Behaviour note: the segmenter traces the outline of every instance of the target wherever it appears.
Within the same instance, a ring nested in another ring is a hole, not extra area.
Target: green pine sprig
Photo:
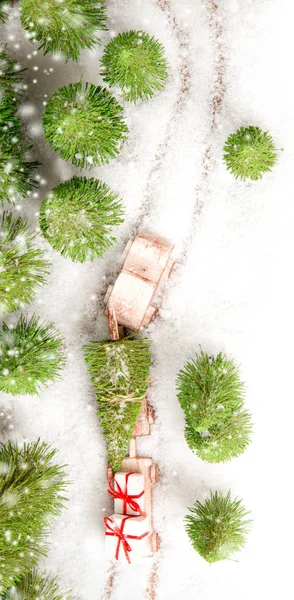
[[[5,5],[7,5],[7,0],[0,0],[0,23],[3,22],[1,23],[5,22],[5,21],[7,17],[7,13],[3,10],[2,6]]]
[[[93,260],[96,256],[102,257],[105,252],[117,239],[111,235],[111,228],[123,222],[123,207],[116,194],[112,192],[107,184],[93,178],[75,177],[56,186],[42,203],[40,211],[40,226],[43,233],[48,242],[65,257],[70,257],[73,261],[82,262],[88,259]]]
[[[22,82],[22,74],[25,69],[20,69],[17,61],[12,59],[8,53],[6,44],[0,43],[0,90],[11,90],[14,92],[20,92],[20,85]]]
[[[230,491],[225,497],[221,492],[216,491],[215,493],[210,492],[210,497],[205,500],[203,504],[199,501],[196,501],[193,507],[189,509],[190,513],[185,518],[187,532],[194,549],[207,561],[211,563],[230,558],[235,553],[240,551],[246,545],[246,534],[249,532],[251,521],[245,518],[249,513],[242,505],[242,501],[236,498],[232,500]]]
[[[0,203],[3,205],[5,201],[13,205],[22,201],[28,194],[31,190],[37,187],[38,183],[34,176],[34,171],[41,164],[37,161],[32,161],[28,160],[27,155],[32,148],[31,146],[24,146],[22,136],[17,130],[14,136],[10,128],[5,136],[0,134]]]
[[[106,30],[106,21],[105,0],[66,0],[62,1],[52,0],[20,0],[21,21],[23,26],[29,35],[29,40],[33,43],[39,43],[39,49],[43,50],[44,54],[50,53],[61,54],[66,61],[70,59],[77,61],[79,57],[81,50],[87,48],[92,48],[100,41],[97,35],[97,30]]]
[[[22,315],[15,326],[9,326],[3,322],[0,332],[0,391],[13,395],[38,394],[42,386],[58,379],[65,364],[62,342],[52,323],[42,323],[39,318],[34,316],[29,320]]]
[[[270,171],[277,161],[277,150],[273,140],[268,132],[263,132],[259,127],[253,126],[246,127],[242,127],[228,137],[224,146],[224,154],[223,159],[229,172],[233,174],[235,178],[256,180],[261,179],[265,172]]]
[[[150,99],[156,92],[164,88],[168,76],[167,63],[163,45],[153,37],[142,31],[137,31],[131,30],[117,35],[105,48],[101,61],[101,74],[104,81],[112,87],[119,86],[124,99],[136,103],[139,98],[144,101]]]
[[[65,499],[63,495],[66,485],[64,467],[53,463],[56,451],[38,440],[37,442],[26,444],[21,448],[9,441],[7,445],[1,444],[0,449],[0,520],[1,524],[0,533],[0,584],[2,593],[19,581],[36,565],[40,556],[45,556],[47,552],[45,538],[55,517],[59,515],[63,506]]]
[[[229,360],[221,352],[216,356],[210,356],[201,350],[196,357],[180,371],[177,381],[177,391],[180,404],[184,412],[186,421],[185,434],[186,440],[189,446],[200,458],[209,462],[225,462],[243,453],[249,444],[252,431],[251,416],[244,408],[244,385],[240,379],[239,371],[233,360]]]
[[[126,138],[128,130],[127,126],[122,115],[123,109],[105,88],[88,83],[83,85],[81,81],[60,88],[52,95],[47,104],[43,119],[45,137],[54,151],[59,152],[62,158],[69,160],[75,165],[82,168],[86,167],[90,169],[97,165],[108,163],[111,158],[115,158],[119,154],[122,143]]]
[[[125,338],[119,341],[111,342],[107,341],[90,343],[83,348],[85,360],[88,367],[98,404],[98,412],[100,423],[105,439],[109,463],[114,471],[118,471],[126,454],[141,407],[141,403],[144,399],[147,391],[149,376],[149,369],[151,364],[150,341],[144,338],[136,339]]]
[[[20,217],[14,218],[12,214],[4,212],[0,224],[0,315],[18,310],[27,304],[32,302],[38,290],[45,282],[46,276],[49,272],[50,263],[44,259],[44,253],[35,247],[35,233],[28,228],[26,220]]]
[[[60,589],[57,578],[45,573],[39,573],[36,569],[32,569],[15,585],[8,589],[4,595],[0,595],[0,600],[74,600],[71,594]]]

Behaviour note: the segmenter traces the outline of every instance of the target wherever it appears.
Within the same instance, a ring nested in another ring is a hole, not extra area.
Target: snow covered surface
[[[293,218],[294,109],[292,91],[294,6],[290,0],[109,0],[108,4],[109,32],[102,33],[103,45],[117,32],[132,28],[144,29],[164,42],[170,65],[170,78],[165,90],[148,103],[124,106],[130,133],[120,157],[108,165],[90,172],[105,181],[125,199],[126,221],[117,231],[118,244],[101,260],[79,265],[61,257],[40,237],[40,246],[45,248],[53,264],[50,280],[27,311],[54,321],[64,336],[68,360],[62,381],[36,397],[1,397],[0,408],[10,414],[14,429],[1,431],[1,439],[34,440],[39,436],[59,449],[58,460],[67,464],[70,481],[68,509],[64,511],[52,530],[50,556],[42,561],[79,600],[103,600],[108,567],[104,559],[103,515],[112,513],[106,485],[106,456],[96,413],[95,400],[81,352],[83,343],[108,336],[101,303],[108,284],[114,281],[120,266],[120,253],[130,235],[140,229],[171,239],[176,245],[175,255],[179,262],[161,298],[161,311],[147,331],[153,342],[153,361],[150,398],[156,409],[156,421],[151,437],[139,441],[140,452],[152,456],[161,469],[161,479],[155,490],[155,526],[163,541],[157,563],[157,600],[189,600],[289,598],[292,585],[291,536],[293,506],[288,491],[292,470],[291,414],[293,393],[293,293],[292,286]],[[184,441],[184,420],[175,393],[175,376],[200,345],[209,352],[224,351],[238,361],[247,387],[247,407],[252,411],[255,425],[252,445],[242,457],[224,465],[207,465],[192,454]],[[34,228],[38,228],[38,209],[43,196],[55,185],[79,171],[58,157],[44,141],[41,124],[45,101],[57,87],[80,79],[101,83],[98,71],[102,47],[82,53],[78,65],[36,52],[21,30],[17,8],[13,8],[0,36],[26,69],[27,96],[21,110],[28,138],[32,140],[42,164],[39,173],[42,185],[20,209]],[[184,529],[183,518],[195,499],[204,499],[211,489],[229,490],[243,498],[255,521],[245,549],[234,560],[210,566],[193,551]],[[222,165],[222,147],[227,135],[240,126],[252,124],[270,131],[281,151],[277,168],[257,183],[236,183]],[[120,568],[115,579],[111,600],[144,600],[149,564],[138,569]]]

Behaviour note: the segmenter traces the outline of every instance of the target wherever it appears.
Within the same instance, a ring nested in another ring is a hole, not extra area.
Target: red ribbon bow
[[[147,536],[149,533],[148,531],[140,536],[129,535],[125,535],[123,532],[125,523],[127,519],[134,518],[130,515],[125,517],[124,517],[121,523],[120,529],[112,517],[104,517],[104,522],[106,529],[107,527],[106,535],[110,536],[114,536],[118,537],[117,548],[116,547],[115,559],[118,560],[119,556],[120,546],[122,544],[128,564],[132,563],[128,554],[133,550],[127,540],[128,539],[133,539],[140,540]]]
[[[108,492],[114,498],[123,500],[123,514],[126,514],[127,510],[127,503],[131,509],[135,512],[139,513],[141,516],[145,517],[146,513],[143,512],[138,504],[135,499],[141,498],[144,493],[144,489],[140,494],[136,495],[130,495],[127,493],[127,489],[129,476],[134,473],[127,473],[125,478],[126,486],[126,492],[124,492],[117,481],[113,478],[109,479],[108,484],[109,485]],[[116,484],[117,489],[114,488]]]

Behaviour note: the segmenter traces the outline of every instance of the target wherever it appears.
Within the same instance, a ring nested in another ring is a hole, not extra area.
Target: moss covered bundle
[[[25,220],[20,217],[14,218],[11,213],[3,213],[0,223],[0,315],[18,310],[33,300],[37,291],[45,281],[46,275],[48,274],[50,263],[44,259],[44,253],[35,246],[35,233],[29,229]]]
[[[244,384],[241,382],[238,369],[233,360],[227,360],[226,356],[221,353],[216,356],[210,356],[201,351],[197,356],[180,371],[177,382],[178,398],[185,415],[186,425],[185,434],[188,445],[199,457],[208,462],[224,462],[238,456],[244,452],[249,444],[252,427],[250,414],[244,408]]]
[[[58,152],[63,159],[71,160],[74,165],[83,168],[92,168],[96,165],[107,163],[119,154],[122,143],[126,138],[128,129],[122,115],[123,109],[113,96],[104,88],[88,83],[83,85],[81,81],[60,88],[49,98],[43,118],[43,122],[45,137],[54,151]]]
[[[42,203],[40,211],[40,227],[45,237],[54,249],[58,250],[64,257],[68,257],[77,262],[83,262],[88,259],[93,259],[97,256],[102,257],[105,252],[116,240],[111,233],[112,227],[120,224],[123,220],[123,207],[116,194],[111,191],[108,185],[97,179],[76,176],[56,186]]]
[[[1,524],[0,533],[0,582],[2,594],[22,579],[37,563],[40,556],[45,556],[47,552],[45,537],[49,532],[49,528],[54,518],[60,513],[65,499],[63,493],[65,488],[64,475],[64,469],[53,462],[57,451],[51,449],[47,444],[39,442],[25,444],[21,448],[9,441],[7,445],[1,444],[0,449],[0,520]]]
[[[150,341],[146,339],[127,339],[113,342],[107,341],[90,343],[84,347],[84,354],[98,402],[98,413],[102,430],[105,437],[106,448],[110,465],[114,471],[118,470],[126,454],[141,407],[141,403],[144,399],[147,391],[149,376],[149,369],[151,364]]]
[[[244,547],[246,542],[246,535],[249,530],[251,521],[245,518],[249,514],[242,505],[241,501],[236,498],[232,500],[230,492],[225,496],[220,492],[215,491],[203,503],[196,501],[193,507],[189,509],[190,514],[186,516],[186,531],[195,550],[208,562],[212,563],[229,558]]]

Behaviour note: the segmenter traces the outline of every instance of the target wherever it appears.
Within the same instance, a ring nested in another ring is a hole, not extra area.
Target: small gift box
[[[145,480],[143,474],[133,473],[117,472],[112,479],[109,480],[108,485],[108,493],[114,497],[114,511],[116,514],[145,516],[144,509],[144,494]]]
[[[105,536],[105,543],[106,557],[112,559],[134,564],[138,563],[144,557],[150,556],[150,550],[148,542],[149,530],[149,521],[148,517],[114,514],[110,517],[105,517],[104,521],[106,529]]]

